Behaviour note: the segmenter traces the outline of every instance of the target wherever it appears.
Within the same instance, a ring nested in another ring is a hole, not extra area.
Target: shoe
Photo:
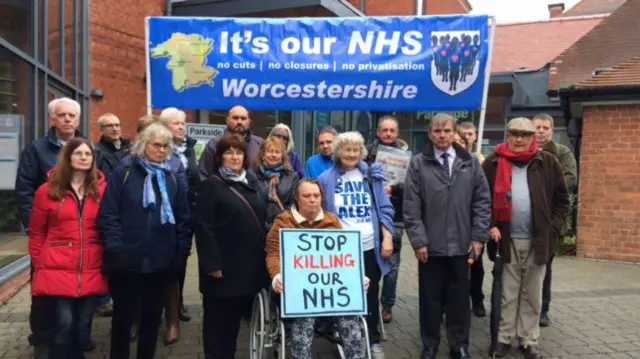
[[[36,359],[48,359],[49,357],[49,347],[46,345],[37,345],[39,346],[34,346],[33,358]]]
[[[179,341],[180,335],[180,331],[179,310],[180,310],[179,286],[177,282],[170,284],[165,290],[164,306],[166,329],[164,337],[164,345],[167,346],[174,344]]]
[[[374,359],[385,359],[385,355],[383,347],[381,344],[375,344],[371,346],[371,358]]]
[[[479,318],[484,318],[486,315],[486,310],[483,303],[481,302],[477,303],[474,303],[472,307],[472,311],[475,316]]]
[[[451,350],[449,354],[451,359],[471,359],[471,357],[467,349],[465,348],[461,348],[457,349]]]
[[[494,356],[500,358],[506,356],[509,351],[510,351],[512,345],[499,342],[498,341],[496,348],[491,348],[489,352],[489,356]]]
[[[179,320],[183,322],[189,322],[191,319],[191,315],[190,317],[189,313],[183,303],[180,307],[179,314]]]
[[[544,359],[544,357],[540,351],[534,346],[520,346],[519,350],[520,349],[523,353],[525,359]]]
[[[424,348],[421,353],[420,358],[421,359],[435,359],[437,355],[437,351],[436,349],[428,348]]]
[[[113,314],[113,308],[112,304],[108,303],[101,305],[97,308],[95,314],[101,317],[111,317]]]
[[[540,317],[539,322],[540,327],[546,327],[550,326],[551,322],[549,318],[547,313],[541,313]]]
[[[93,352],[96,348],[96,344],[94,340],[90,340],[87,344],[84,349],[84,352]]]
[[[390,323],[392,320],[393,319],[392,308],[387,306],[383,306],[382,309],[382,319],[384,323]]]

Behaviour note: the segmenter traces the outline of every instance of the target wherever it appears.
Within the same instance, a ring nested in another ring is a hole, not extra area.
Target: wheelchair
[[[287,346],[291,345],[290,330],[290,322],[285,318],[280,318],[280,312],[279,301],[276,293],[270,287],[269,290],[263,289],[257,294],[254,300],[251,313],[249,347],[250,359],[283,359],[292,358],[287,353]],[[342,342],[334,324],[334,328],[329,332],[322,332],[316,331],[314,338],[322,337],[335,345],[340,359],[346,359]],[[367,359],[371,359],[371,352],[366,322],[363,316],[359,317],[363,333],[363,340],[366,350],[366,355]]]

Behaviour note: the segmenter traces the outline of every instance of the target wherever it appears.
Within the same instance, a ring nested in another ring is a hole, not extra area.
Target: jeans
[[[383,306],[391,308],[395,305],[396,299],[397,280],[399,271],[401,255],[400,248],[398,250],[391,255],[388,259],[391,266],[390,272],[385,277],[384,275],[380,301]],[[393,243],[401,243],[404,231],[404,227],[394,225]]]
[[[29,317],[29,321],[31,332],[28,339],[30,344],[34,346],[45,346],[50,344],[54,333],[55,317],[55,298],[50,296],[31,296],[31,305]],[[30,274],[32,280],[33,278],[34,268],[32,266]]]
[[[154,359],[163,306],[163,295],[165,288],[174,277],[169,273],[157,273],[147,274],[130,272],[128,273],[114,273],[109,275],[109,286],[113,301],[114,310],[111,323],[110,358],[115,359],[129,358],[131,332],[132,326],[138,314],[140,318],[136,359]]]
[[[107,295],[99,296],[97,299],[97,307],[100,307],[106,305],[110,303],[111,299],[110,295],[106,294]]]
[[[91,321],[94,311],[96,298],[93,296],[85,296],[80,298],[66,297],[54,297],[56,319],[55,324],[55,333],[53,337],[52,343],[49,348],[49,359],[84,359],[84,348],[88,345],[91,335]]]

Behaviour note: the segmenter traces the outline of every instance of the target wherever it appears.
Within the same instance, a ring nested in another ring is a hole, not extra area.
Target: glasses
[[[155,149],[159,151],[162,150],[168,150],[170,146],[168,143],[151,143],[151,144]]]
[[[276,134],[275,136],[274,134],[274,137],[279,138],[284,141],[287,142],[289,141],[289,136]]]
[[[100,128],[120,128],[121,125],[118,123],[116,124],[109,124],[101,125]]]
[[[529,132],[515,131],[508,131],[508,134],[513,137],[529,138],[529,137],[533,136],[533,133]]]
[[[87,152],[79,151],[75,151],[77,152],[72,152],[72,156],[79,157],[92,157],[93,155],[92,153],[88,151]]]

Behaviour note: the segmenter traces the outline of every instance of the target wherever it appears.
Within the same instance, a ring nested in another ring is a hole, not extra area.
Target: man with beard
[[[393,248],[393,253],[388,259],[391,266],[391,270],[385,277],[384,275],[380,301],[382,306],[382,318],[383,322],[388,323],[392,321],[392,308],[395,304],[396,298],[396,291],[398,275],[400,264],[400,252],[404,230],[402,211],[403,190],[404,184],[400,183],[392,186],[385,185],[385,189],[390,197],[395,212],[394,219]],[[365,161],[370,165],[375,161],[379,144],[380,145],[401,149],[399,150],[408,151],[408,144],[404,141],[398,138],[398,124],[397,119],[393,116],[383,116],[379,121],[376,133],[378,139],[368,146],[368,155]]]
[[[252,135],[250,128],[252,123],[249,112],[246,108],[240,105],[236,105],[229,110],[226,119],[227,128],[225,134],[229,132],[242,135],[247,143],[249,160],[250,166],[255,166],[257,154],[264,141],[262,138]],[[213,163],[215,155],[215,148],[219,138],[213,138],[208,143],[201,157],[199,165],[200,178],[204,180],[213,174]]]

